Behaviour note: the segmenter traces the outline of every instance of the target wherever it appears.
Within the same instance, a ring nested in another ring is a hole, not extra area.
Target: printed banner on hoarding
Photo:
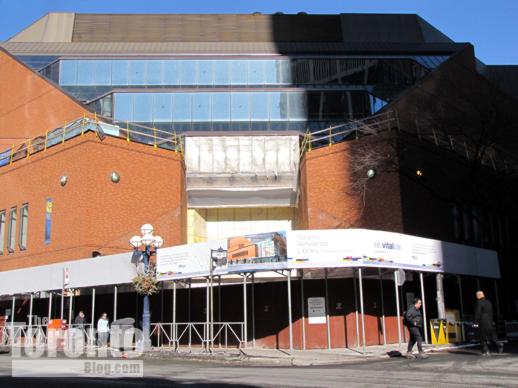
[[[226,239],[159,249],[157,259],[157,279],[162,280],[184,278],[209,275],[212,267],[213,274],[218,275],[248,271],[255,271],[281,269],[287,268],[286,247],[286,232],[272,232],[251,235],[239,236]]]

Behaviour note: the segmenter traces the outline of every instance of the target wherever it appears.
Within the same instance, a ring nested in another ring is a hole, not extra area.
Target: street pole
[[[73,291],[71,290],[69,290],[70,294],[69,301],[69,325],[72,325],[72,321],[73,307]]]
[[[359,269],[358,267],[359,283],[360,303],[361,315],[362,335],[362,339],[363,353],[365,356],[366,352],[366,348],[365,323],[364,310],[363,289],[362,270],[361,266]]]
[[[206,325],[205,334],[206,350],[210,352],[210,340],[209,342],[210,334],[210,295],[209,284],[210,280],[209,276],[206,280]]]
[[[424,327],[425,343],[428,343],[428,326],[426,308],[424,280],[424,276],[422,272],[419,273],[420,278],[421,292],[422,305],[424,322]]]
[[[15,306],[15,299],[16,299],[15,295],[13,295],[12,300],[11,319],[11,345],[14,345],[14,324]]]
[[[292,316],[292,310],[291,289],[291,270],[288,270],[287,282],[288,300],[288,308],[289,330],[289,337],[290,355],[293,351],[293,337]]]
[[[436,276],[437,298],[437,302],[438,318],[441,319],[445,319],[445,311],[444,296],[443,281],[444,275],[439,273]]]
[[[51,319],[52,313],[52,297],[53,293],[51,290],[49,293],[49,298],[48,315],[48,320],[47,324],[49,324]]]
[[[303,350],[306,350],[306,345],[305,324],[305,310],[304,289],[304,271],[302,268],[300,271],[301,291],[301,304],[302,324],[302,340]]]
[[[142,317],[143,325],[143,351],[147,351],[151,349],[150,330],[150,306],[149,295],[145,294],[143,297],[143,313]],[[144,263],[144,273],[147,273],[149,264],[150,250],[150,246],[146,246],[143,253]]]
[[[398,285],[398,275],[397,271],[398,270],[394,271],[394,278],[395,292],[396,298],[397,318],[398,338],[398,345],[400,348],[401,344],[401,324],[400,309],[400,305]]]
[[[359,324],[358,305],[356,275],[356,271],[353,267],[352,272],[353,270],[353,290],[354,294],[355,310],[355,319],[356,339],[356,346],[358,353],[359,351],[359,346],[360,339]]]
[[[61,293],[61,302],[60,317],[61,321],[63,321],[64,315],[64,288],[62,288]]]
[[[33,315],[33,295],[31,292],[30,297],[29,315],[29,327],[32,327],[33,321],[32,317]]]
[[[116,286],[114,286],[114,304],[113,319],[114,321],[117,320],[117,305],[118,291],[118,287]]]
[[[173,334],[172,334],[175,350],[177,349],[176,338],[177,340],[177,336],[176,317],[176,281],[173,281],[173,315],[172,319],[173,329]]]
[[[248,336],[247,329],[247,281],[247,275],[248,274],[244,273],[243,280],[243,305],[244,315],[243,313],[244,319],[244,329],[243,338],[245,347],[247,347],[247,340]]]
[[[328,272],[327,268],[324,269],[325,279],[325,302],[326,314],[327,330],[327,334],[328,350],[332,349],[331,348],[331,343],[330,324],[329,303],[328,282]]]
[[[95,315],[95,288],[93,288],[92,291],[92,300],[91,319],[90,338],[91,345],[94,345],[95,343],[94,333]]]
[[[252,347],[255,348],[256,343],[255,332],[255,275],[256,274],[252,273],[252,277],[251,296],[251,301],[252,307],[251,305],[252,315],[252,339],[253,339],[252,343]]]

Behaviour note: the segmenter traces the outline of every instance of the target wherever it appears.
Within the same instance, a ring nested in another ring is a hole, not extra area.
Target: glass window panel
[[[94,85],[111,85],[111,61],[107,60],[99,60],[95,62],[95,76]]]
[[[164,61],[163,62],[163,84],[166,85],[178,85],[179,74],[178,65],[177,61],[171,60],[166,60]]]
[[[267,62],[263,60],[260,60],[256,61],[250,61],[248,65],[248,84],[251,85],[260,85],[264,84],[264,63]]]
[[[246,85],[247,83],[247,61],[243,60],[233,60],[235,61],[231,61],[231,84],[234,85]]]
[[[193,108],[192,121],[210,121],[211,117],[210,100],[210,95],[207,93],[194,93],[193,96]]]
[[[77,85],[93,85],[94,83],[95,65],[95,61],[89,60],[85,60],[83,61],[78,61],[77,70]]]
[[[301,92],[294,92],[288,93],[289,111],[289,119],[293,121],[299,121],[307,119],[307,110],[305,93]]]
[[[172,122],[173,100],[171,93],[155,93],[154,96],[154,101],[153,122]]]
[[[213,83],[213,72],[214,62],[210,60],[202,60],[198,62],[198,85],[212,85]]]
[[[288,60],[283,60],[279,61],[279,75],[280,73],[279,79],[280,83],[285,84],[290,84],[292,83],[291,70],[291,62]]]
[[[146,84],[149,85],[161,85],[162,83],[162,61],[154,60],[149,60],[151,61],[147,61],[146,68]]]
[[[152,122],[152,100],[153,94],[149,93],[134,93],[134,121],[139,122]]]
[[[192,95],[189,93],[174,93],[174,101],[173,120],[176,122],[182,122],[191,121],[191,109],[192,111],[191,103]]]
[[[248,101],[249,97],[249,93],[231,93],[231,121],[249,121],[249,103]]]
[[[126,122],[127,121],[133,121],[133,93],[115,93],[114,119],[118,121]]]
[[[255,93],[250,93],[250,119],[253,121],[268,121],[269,117],[268,110],[268,93],[262,92],[257,92]]]
[[[217,60],[219,61],[214,61],[214,84],[217,85],[226,85],[230,84],[230,62],[232,61],[224,60]]]
[[[16,207],[10,209],[9,216],[9,221],[8,236],[7,247],[9,252],[13,252],[15,247],[16,238],[17,218],[17,211]]]
[[[112,60],[112,85],[128,85],[128,83],[129,61],[125,60]]]
[[[20,225],[19,242],[19,246],[20,250],[25,250],[27,247],[27,242],[28,220],[28,204],[24,204],[21,209],[20,214]]]
[[[212,121],[230,121],[230,93],[225,93],[221,92],[219,93],[211,93],[212,101]]]
[[[264,64],[264,72],[265,70],[264,76],[265,74],[264,83],[267,84],[278,84],[279,82],[279,73],[277,63],[278,65],[278,61],[270,60],[266,60]]]
[[[138,60],[137,60],[130,61],[129,82],[129,85],[144,85],[145,83],[145,73],[146,61]]]
[[[2,255],[4,251],[5,232],[6,216],[5,210],[1,211],[0,212],[0,255]]]
[[[196,61],[192,60],[182,60],[178,61],[180,72],[180,84],[188,86],[196,84]]]
[[[270,95],[270,120],[273,121],[283,120],[287,120],[288,116],[287,92],[271,92]]]
[[[60,80],[59,85],[77,85],[77,61],[66,61],[60,61],[60,77],[59,75]]]

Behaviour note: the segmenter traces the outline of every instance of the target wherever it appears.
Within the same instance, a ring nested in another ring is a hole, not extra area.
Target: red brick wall
[[[45,264],[79,258],[90,257],[92,251],[99,251],[104,255],[129,251],[128,239],[139,232],[140,226],[145,223],[154,224],[157,233],[164,238],[166,247],[186,242],[186,209],[183,162],[180,154],[135,143],[127,143],[123,140],[108,137],[102,142],[91,132],[82,137],[76,138],[8,166],[0,167],[0,210],[29,203],[28,239],[27,250],[8,253],[6,249],[0,259],[0,271]],[[53,198],[52,231],[52,243],[44,245],[45,206],[47,198]],[[121,178],[117,184],[111,182],[110,173],[115,170]],[[68,176],[68,183],[63,188],[59,182],[62,175]]]
[[[306,153],[301,163],[297,229],[306,229],[347,228],[358,227],[376,229],[398,232],[402,231],[400,188],[399,176],[396,171],[385,170],[379,169],[375,177],[362,184],[358,184],[358,180],[363,180],[367,169],[361,171],[359,177],[352,172],[353,164],[357,163],[358,154],[362,149],[369,148],[380,153],[390,154],[393,150],[388,139],[375,136],[369,136],[363,138],[316,149]]]
[[[13,145],[21,143],[28,138],[43,135],[45,131],[62,126],[64,122],[73,120],[80,117],[89,112],[86,108],[52,84],[1,49],[0,50],[0,108],[0,151]]]

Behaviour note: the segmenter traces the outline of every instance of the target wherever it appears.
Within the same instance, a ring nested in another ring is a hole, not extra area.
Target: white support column
[[[243,339],[245,347],[247,347],[248,338],[247,335],[247,274],[245,273],[243,277],[243,317],[244,321],[243,326]]]
[[[458,285],[459,291],[460,312],[461,327],[462,339],[464,342],[465,340],[465,336],[464,325],[463,320],[464,322],[464,311],[463,298],[462,285],[462,281],[460,275],[458,275],[457,278]]]
[[[52,297],[53,293],[51,290],[49,293],[49,297],[48,314],[48,323],[50,322],[52,313]]]
[[[173,331],[172,337],[174,344],[176,350],[177,331],[176,318],[176,281],[173,281],[173,307],[172,305],[173,313],[172,317]]]
[[[378,268],[379,280],[380,289],[381,303],[382,322],[383,334],[383,342],[385,346],[387,343],[386,331],[385,310],[384,302],[383,287],[383,282],[382,277],[381,268]]]
[[[293,335],[292,314],[292,309],[291,288],[291,270],[288,270],[287,284],[288,298],[288,308],[289,330],[289,339],[290,353],[294,352],[293,351]]]
[[[252,320],[252,345],[255,349],[256,342],[255,333],[255,275],[253,272],[252,274],[251,296],[251,300]]]
[[[330,351],[331,347],[331,343],[330,324],[329,303],[328,284],[328,272],[327,268],[324,269],[325,279],[325,302],[326,312],[327,332],[327,336],[328,348]]]
[[[70,294],[69,301],[69,325],[71,325],[73,321],[73,316],[72,318],[73,312],[73,291],[71,290],[69,290]]]
[[[29,326],[32,326],[33,324],[33,318],[32,320],[33,314],[33,295],[31,292],[30,297],[29,315]]]
[[[114,321],[117,320],[117,307],[118,291],[118,287],[116,286],[114,286],[114,300],[113,315],[113,319]]]
[[[366,344],[365,325],[364,308],[363,291],[362,270],[361,266],[359,269],[358,267],[359,283],[360,304],[361,314],[362,335],[362,339],[363,353],[365,356],[366,352]]]
[[[207,277],[206,282],[206,327],[205,332],[204,339],[206,343],[206,348],[209,352],[210,350],[210,340],[209,342],[210,336],[210,300],[209,281],[209,277]]]
[[[10,339],[11,345],[14,345],[14,325],[15,307],[15,302],[16,298],[14,294],[12,298],[11,318],[11,324]]]
[[[396,302],[397,318],[398,338],[398,346],[400,347],[402,342],[401,338],[401,324],[400,305],[399,294],[398,279],[398,275],[397,271],[398,270],[394,271],[394,282],[395,288]]]
[[[303,350],[306,350],[306,345],[305,324],[305,308],[304,287],[304,271],[302,268],[300,271],[301,291],[301,304],[302,324],[302,344]]]
[[[428,323],[427,319],[426,300],[425,293],[424,280],[424,276],[422,272],[419,273],[420,279],[421,293],[422,307],[424,323],[423,326],[424,329],[425,343],[428,343]]]
[[[221,275],[218,275],[218,322],[222,323],[221,304],[221,300],[222,300],[221,296],[222,292],[221,283]],[[219,347],[221,347],[221,340],[222,336],[220,331],[220,336],[219,334],[218,339]]]
[[[90,341],[91,345],[95,345],[94,331],[95,327],[95,288],[93,288],[92,291],[92,300],[91,319],[91,324],[90,337]]]
[[[62,287],[61,292],[61,302],[60,313],[60,317],[61,321],[63,321],[64,315],[64,290]]]
[[[356,275],[356,271],[353,267],[352,272],[353,270],[353,290],[354,294],[355,310],[355,317],[356,339],[356,347],[358,352],[359,352],[360,344],[360,335],[359,322],[358,305],[357,288]]]
[[[444,294],[443,281],[444,275],[439,273],[436,276],[437,299],[437,301],[438,319],[445,319],[445,309]]]

